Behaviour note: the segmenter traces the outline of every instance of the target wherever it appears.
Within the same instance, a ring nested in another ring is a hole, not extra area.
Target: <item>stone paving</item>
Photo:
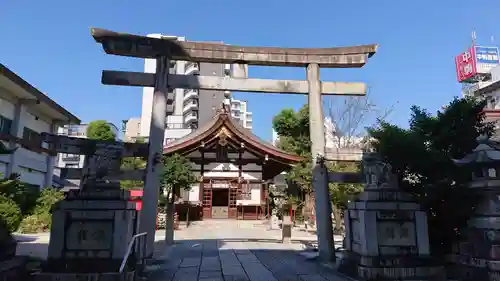
[[[157,262],[148,268],[151,273],[149,281],[171,281],[217,281],[221,280],[230,281],[242,280],[253,281],[286,281],[290,280],[315,281],[339,281],[347,279],[338,275],[332,270],[306,258],[299,253],[306,248],[308,243],[315,240],[314,236],[304,232],[294,231],[292,243],[286,244],[279,243],[280,230],[269,230],[259,222],[237,221],[224,220],[218,221],[213,220],[204,222],[176,232],[176,244],[168,249],[162,249],[161,242],[157,242]]]

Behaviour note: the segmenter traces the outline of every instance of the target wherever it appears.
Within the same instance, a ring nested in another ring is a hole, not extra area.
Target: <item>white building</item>
[[[176,139],[183,137],[212,120],[224,100],[224,92],[211,90],[181,89],[174,89],[175,93],[174,111],[172,115],[167,116],[165,136],[164,144],[169,143]],[[143,87],[141,118],[132,118],[127,121],[125,127],[125,141],[131,141],[136,137],[147,138],[149,135],[154,88],[150,87]],[[223,76],[228,77],[233,75],[232,65],[224,64],[202,63],[181,61],[171,61],[170,74],[214,76]],[[231,115],[244,127],[251,130],[253,126],[252,112],[248,112],[248,105],[246,101],[232,100],[232,110]],[[156,73],[156,59],[145,59],[144,72],[149,73]],[[172,36],[157,34],[151,34],[147,37],[158,38],[162,38],[181,41],[186,41],[185,37]],[[249,69],[245,66],[238,66],[237,72],[240,78],[246,78]]]
[[[183,115],[171,115],[167,117],[167,121],[165,133],[164,138],[164,145],[168,144],[174,140],[181,138],[191,133],[195,129],[187,127],[183,120]],[[137,139],[142,139],[147,141],[149,136],[147,135],[145,136],[141,135],[140,129],[141,125],[141,118],[130,118],[125,124],[124,141],[133,142]]]
[[[470,95],[471,93],[476,97],[481,98],[486,100],[487,104],[484,110],[487,122],[495,122],[497,128],[496,137],[499,138],[500,136],[500,75],[500,65],[495,67],[490,70],[491,76],[490,80],[473,84],[468,87],[463,87],[466,88],[463,95]]]
[[[58,168],[82,168],[84,164],[84,156],[82,155],[68,154],[64,153],[60,153],[57,155],[56,166]],[[58,128],[57,132],[59,135],[63,135],[73,137],[83,138],[87,138],[87,132],[88,124],[69,124]],[[108,123],[116,136],[118,136],[118,129],[113,123]]]
[[[353,161],[357,161],[361,160],[362,155],[362,151],[361,147],[364,139],[363,137],[353,136],[338,136],[336,133],[336,129],[335,124],[330,117],[324,117],[325,143],[325,149],[326,157],[332,160]],[[272,144],[276,147],[279,141],[279,136],[273,128],[272,133]]]
[[[140,133],[141,127],[141,119],[137,117],[134,117],[124,121],[124,141],[129,142],[134,142],[136,138],[140,138],[141,137]]]
[[[36,185],[41,187],[52,186],[55,160],[55,156],[49,154],[42,144],[40,136],[41,132],[56,133],[58,126],[74,123],[81,123],[78,118],[10,70],[0,63],[0,141],[9,148],[18,148],[12,155],[0,155],[0,173],[7,175],[14,173],[20,174],[20,180],[26,183]]]
[[[239,100],[233,99],[231,101],[231,116],[237,121],[245,128],[251,130],[252,130],[253,126],[253,116],[252,112],[248,111],[248,102],[243,100]]]

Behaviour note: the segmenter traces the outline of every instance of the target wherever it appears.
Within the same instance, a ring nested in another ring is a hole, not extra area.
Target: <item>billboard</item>
[[[484,78],[487,73],[494,67],[500,64],[499,48],[495,47],[473,46],[463,53],[455,57],[456,70],[457,74],[457,80],[460,82],[476,82],[480,78]]]
[[[455,57],[456,70],[457,74],[457,78],[458,82],[464,82],[471,79],[476,76],[477,73],[474,46],[463,53]]]
[[[492,68],[500,64],[499,51],[498,47],[491,47],[475,46],[474,48],[476,60],[476,73],[482,74],[489,73]]]

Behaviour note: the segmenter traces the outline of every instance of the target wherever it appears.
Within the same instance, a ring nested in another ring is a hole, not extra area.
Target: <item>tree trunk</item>
[[[341,209],[336,206],[333,204],[332,203],[333,216],[335,224],[334,229],[334,235],[341,235],[343,232],[343,227],[342,229],[343,222],[342,218]]]

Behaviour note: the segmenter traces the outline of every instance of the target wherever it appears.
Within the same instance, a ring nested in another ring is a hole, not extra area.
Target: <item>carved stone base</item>
[[[70,197],[57,203],[52,213],[52,226],[47,261],[42,267],[43,274],[39,274],[38,280],[48,280],[47,274],[67,276],[60,280],[81,280],[70,276],[76,276],[80,273],[90,276],[94,274],[107,274],[111,272],[118,272],[122,260],[127,250],[128,245],[137,231],[137,212],[134,203],[128,202],[126,198],[121,198],[120,192],[110,191],[114,196],[104,196],[100,199],[98,194],[94,194],[83,197]],[[124,279],[108,279],[112,280],[126,280]],[[102,280],[100,279],[87,279],[91,280]]]
[[[485,237],[490,237],[485,239],[476,239],[469,242],[463,242],[455,246],[452,254],[448,256],[449,265],[447,268],[448,276],[454,279],[467,281],[478,280],[500,280],[500,242],[489,240],[497,236],[487,234],[489,233],[498,231],[492,230],[480,230],[476,229],[476,233],[484,232]]]
[[[375,280],[379,281],[386,280],[446,280],[445,268],[429,257],[407,256],[377,257],[373,257],[361,256],[351,252],[344,254],[339,266],[339,271],[359,280]]]

